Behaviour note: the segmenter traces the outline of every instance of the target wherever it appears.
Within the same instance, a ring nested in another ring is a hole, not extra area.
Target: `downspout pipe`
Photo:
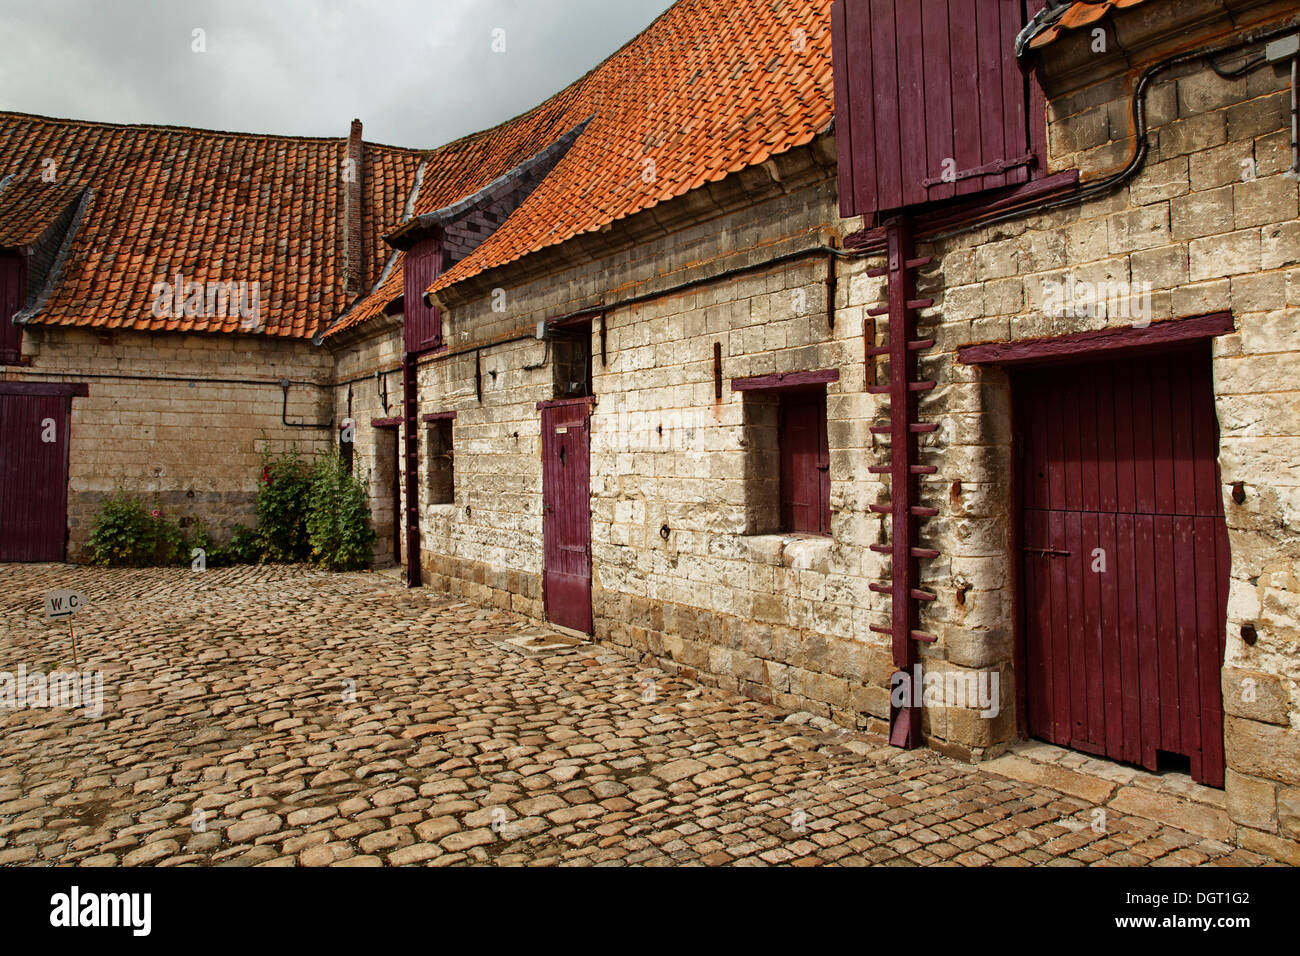
[[[332,431],[335,427],[333,419],[328,423],[320,424],[301,422],[290,422],[287,418],[287,404],[289,391],[292,384],[289,379],[282,379],[279,383],[283,393],[282,416],[282,423],[285,427]]]

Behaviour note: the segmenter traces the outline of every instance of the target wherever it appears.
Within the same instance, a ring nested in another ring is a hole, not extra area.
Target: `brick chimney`
[[[345,292],[350,295],[358,295],[363,292],[366,273],[364,259],[365,253],[362,235],[362,178],[364,174],[364,153],[362,120],[354,119],[351,125],[345,160],[341,167],[340,174],[343,197],[343,225],[344,247],[342,260],[343,268],[342,280]]]

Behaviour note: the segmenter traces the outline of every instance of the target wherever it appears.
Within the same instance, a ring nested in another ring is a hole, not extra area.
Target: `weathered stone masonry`
[[[938,343],[922,370],[940,386],[921,401],[921,417],[942,427],[924,440],[923,459],[939,472],[922,480],[923,500],[941,512],[922,532],[943,557],[925,564],[923,583],[940,597],[923,615],[939,642],[921,652],[932,670],[995,670],[1001,675],[1002,713],[990,722],[967,710],[927,710],[925,732],[932,746],[975,759],[997,753],[1015,738],[1009,388],[1005,374],[958,363],[958,347],[1129,324],[1124,316],[1051,316],[1044,311],[1044,283],[1080,279],[1150,286],[1153,321],[1231,310],[1238,332],[1214,341],[1214,367],[1225,500],[1234,556],[1225,691],[1229,808],[1246,845],[1277,854],[1300,835],[1300,667],[1296,653],[1300,624],[1294,385],[1300,293],[1300,228],[1290,157],[1287,74],[1272,65],[1226,80],[1200,62],[1165,73],[1147,92],[1150,156],[1138,177],[1106,197],[923,244],[936,263],[922,272],[920,294],[936,298],[921,325]],[[864,275],[880,257],[840,264],[833,331],[827,319],[824,260],[814,257],[605,314],[607,363],[593,346],[596,405],[592,421],[592,519],[596,637],[699,678],[792,709],[810,709],[846,724],[882,730],[888,717],[889,647],[869,626],[888,623],[887,601],[867,588],[888,575],[887,560],[867,549],[884,538],[883,519],[866,509],[888,500],[888,489],[866,469],[887,460],[885,445],[868,430],[882,421],[888,404],[864,392],[864,310],[880,303],[884,282]],[[729,210],[687,197],[623,222],[565,258],[500,270],[442,293],[450,343],[464,345],[607,302],[842,236],[860,224],[838,220],[829,136],[785,158],[798,176],[746,173],[747,203]],[[483,400],[476,399],[474,352],[426,361],[421,374],[421,411],[456,411],[456,504],[423,508],[425,585],[540,617],[541,476],[537,402],[553,397],[545,344],[522,339],[480,350]],[[747,438],[742,397],[724,383],[747,375],[838,368],[841,379],[827,388],[834,526],[831,540],[746,534]],[[1051,166],[1098,179],[1124,162],[1131,80],[1117,75],[1053,99],[1050,120]],[[714,401],[713,343],[723,345],[724,396]],[[492,312],[493,288],[506,290],[507,314]],[[1228,495],[1235,481],[1247,490],[1240,506]],[[1260,634],[1252,647],[1240,637],[1247,624]]]
[[[37,381],[75,381],[89,384],[89,396],[72,404],[68,513],[70,561],[85,560],[91,526],[102,502],[120,487],[151,502],[156,500],[172,518],[202,518],[218,540],[225,540],[234,524],[253,526],[263,447],[279,454],[294,446],[308,460],[329,446],[332,413],[328,385],[334,375],[330,354],[306,341],[233,336],[90,330],[33,326],[24,329],[24,352],[32,362],[21,378]],[[327,425],[325,429],[285,427],[284,421]],[[289,380],[287,408],[281,380]]]

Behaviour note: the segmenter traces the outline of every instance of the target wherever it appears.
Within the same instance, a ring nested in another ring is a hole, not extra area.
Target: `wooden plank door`
[[[1218,433],[1207,349],[1146,358],[1020,372],[1016,382],[1022,499],[1022,568],[1024,656],[1028,733],[1053,743],[1156,769],[1162,752],[1187,757],[1197,782],[1223,786],[1223,723],[1220,676],[1224,656],[1229,555],[1218,467]]]
[[[71,398],[63,395],[0,394],[0,562],[62,562],[65,558],[67,527],[67,497],[69,454],[69,429]]]
[[[590,498],[590,401],[581,399],[576,401],[544,404],[542,409],[544,578],[543,583],[545,609],[548,621],[585,633],[592,633]]]

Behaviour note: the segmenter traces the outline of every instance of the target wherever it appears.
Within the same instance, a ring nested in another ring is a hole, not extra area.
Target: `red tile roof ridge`
[[[10,120],[92,129],[190,134],[256,140],[273,140],[297,143],[313,143],[328,144],[348,140],[348,135],[334,136],[314,136],[252,132],[181,126],[170,124],[122,123],[62,117],[8,110],[0,110],[0,123]],[[367,140],[366,145],[374,148],[387,149],[411,153],[425,153],[431,150],[373,142]]]

